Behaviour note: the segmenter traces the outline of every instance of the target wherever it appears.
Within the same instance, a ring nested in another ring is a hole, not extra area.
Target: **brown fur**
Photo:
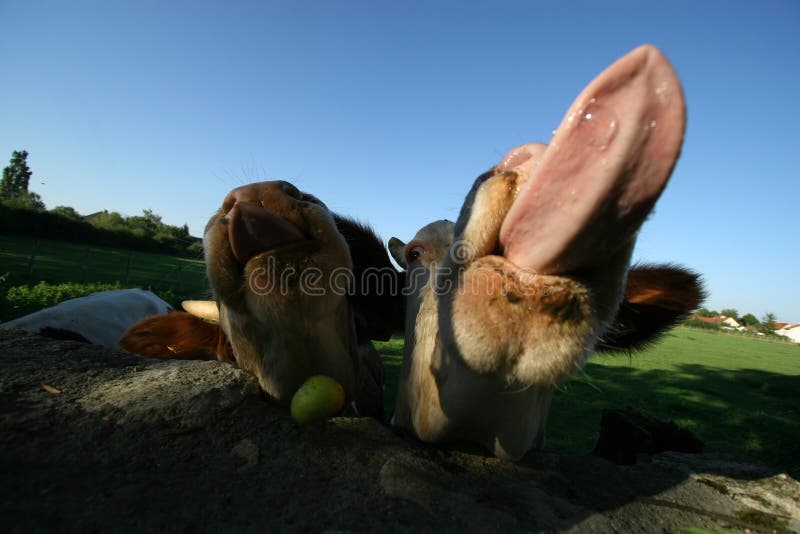
[[[219,310],[220,325],[213,325],[184,314],[172,314],[148,319],[134,326],[125,336],[123,346],[133,352],[161,358],[181,358],[222,359],[254,373],[266,394],[278,403],[287,405],[297,388],[311,375],[324,374],[336,379],[344,388],[349,401],[357,401],[358,414],[382,417],[382,363],[369,342],[370,338],[388,338],[403,314],[399,292],[378,294],[376,285],[345,287],[347,295],[329,287],[332,273],[346,271],[359,276],[371,268],[382,270],[382,275],[392,278],[397,289],[403,276],[392,268],[382,243],[369,228],[349,219],[332,214],[318,199],[302,192],[289,183],[280,181],[251,184],[231,191],[206,227],[204,242],[208,275]],[[300,237],[263,250],[248,248],[253,241],[259,244],[259,236],[275,235],[275,227],[251,228],[259,221],[242,214],[263,208],[273,220],[278,218],[290,225],[285,230]],[[254,237],[235,253],[235,241],[244,235]],[[312,271],[319,274],[318,278],[301,278],[302,274]]]
[[[553,388],[579,370],[608,324],[620,329],[604,338],[640,347],[697,307],[704,293],[697,275],[675,266],[648,266],[631,269],[626,281],[625,273],[633,243],[626,244],[594,271],[571,275],[541,275],[525,271],[498,255],[498,233],[504,216],[513,201],[516,179],[515,173],[490,171],[477,179],[455,227],[442,221],[424,227],[408,245],[397,239],[390,240],[390,249],[398,262],[408,268],[407,281],[423,280],[407,304],[406,343],[398,388],[395,422],[425,441],[476,440],[500,457],[517,459],[543,443],[544,429]],[[417,260],[405,261],[410,250],[425,250]],[[632,332],[622,332],[622,323],[634,327]],[[625,301],[620,305],[624,287]]]
[[[167,314],[152,316],[141,321],[129,329],[122,337],[119,342],[120,347],[131,352],[145,356],[163,359],[181,359],[216,360],[234,363],[233,352],[225,334],[217,324],[210,323],[185,312],[172,312]]]
[[[516,459],[542,444],[545,421],[554,387],[579,369],[601,339],[611,347],[640,346],[695,308],[703,294],[696,274],[668,266],[637,268],[627,275],[638,230],[665,187],[680,152],[685,126],[685,104],[679,80],[666,59],[652,46],[643,46],[632,51],[596,77],[576,98],[548,146],[530,143],[516,148],[474,182],[454,228],[438,222],[423,228],[403,251],[399,239],[389,243],[394,256],[406,259],[410,295],[407,302],[406,343],[397,399],[397,423],[427,441],[468,439],[480,442],[499,456]],[[437,240],[427,237],[435,230],[442,232]],[[594,106],[607,111],[595,118]],[[598,128],[602,128],[605,136],[598,144]],[[449,238],[453,244],[437,251]]]

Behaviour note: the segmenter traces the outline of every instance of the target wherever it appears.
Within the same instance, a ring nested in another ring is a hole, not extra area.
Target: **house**
[[[722,315],[711,317],[696,316],[693,319],[706,323],[719,325],[722,329],[731,329],[741,331],[747,330],[746,328],[732,317],[729,317]]]
[[[719,324],[723,321],[722,320],[721,316],[709,317],[707,317],[695,315],[694,319],[695,319],[701,322],[712,324]]]
[[[781,328],[775,331],[776,334],[785,336],[792,340],[792,341],[796,343],[800,343],[800,323],[792,325],[786,324]]]
[[[742,325],[732,317],[720,316],[722,319],[722,324],[724,324],[735,329],[740,330],[742,329]]]

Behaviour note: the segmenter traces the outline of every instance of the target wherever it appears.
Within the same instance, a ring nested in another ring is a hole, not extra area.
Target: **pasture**
[[[694,432],[705,444],[707,452],[731,453],[740,457],[753,459],[787,471],[796,478],[800,477],[800,346],[722,335],[679,327],[666,334],[657,344],[630,357],[626,354],[596,354],[591,358],[581,374],[559,388],[555,396],[547,428],[546,450],[578,454],[591,452],[597,437],[602,409],[630,406],[660,419],[670,419]],[[387,397],[393,396],[402,357],[402,338],[394,338],[388,342],[376,344],[385,364]],[[387,413],[391,413],[393,398],[386,398]]]
[[[52,282],[95,282],[111,283],[118,282],[125,287],[151,287],[157,291],[170,291],[175,295],[194,298],[205,298],[208,294],[208,285],[205,273],[205,265],[201,258],[196,260],[144,252],[41,239],[35,244],[35,239],[30,237],[0,235],[0,277],[8,273],[5,287],[26,284],[33,285],[41,281]],[[31,258],[35,246],[35,257],[31,267]]]

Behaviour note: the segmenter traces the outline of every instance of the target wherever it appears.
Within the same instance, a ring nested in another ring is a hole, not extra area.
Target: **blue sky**
[[[383,237],[410,238],[420,226],[437,218],[455,219],[471,180],[519,143],[548,140],[573,98],[603,68],[641,43],[654,43],[669,57],[684,84],[689,120],[683,152],[668,187],[640,236],[634,257],[646,261],[675,261],[705,274],[712,308],[734,307],[759,316],[771,310],[783,321],[800,322],[798,227],[800,189],[796,158],[800,150],[800,2],[556,2],[288,1],[284,2],[0,1],[0,161],[4,166],[14,149],[27,149],[34,176],[30,186],[51,207],[68,204],[84,214],[107,208],[131,215],[150,208],[172,224],[187,224],[196,236],[229,189],[251,181],[285,178],[323,199],[333,209],[370,222]]]

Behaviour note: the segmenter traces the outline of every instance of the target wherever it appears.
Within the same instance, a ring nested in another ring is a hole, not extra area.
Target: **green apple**
[[[299,423],[307,423],[323,419],[339,413],[343,408],[345,400],[345,394],[342,386],[334,379],[324,375],[314,375],[306,380],[296,392],[292,398],[290,409],[291,416]]]

